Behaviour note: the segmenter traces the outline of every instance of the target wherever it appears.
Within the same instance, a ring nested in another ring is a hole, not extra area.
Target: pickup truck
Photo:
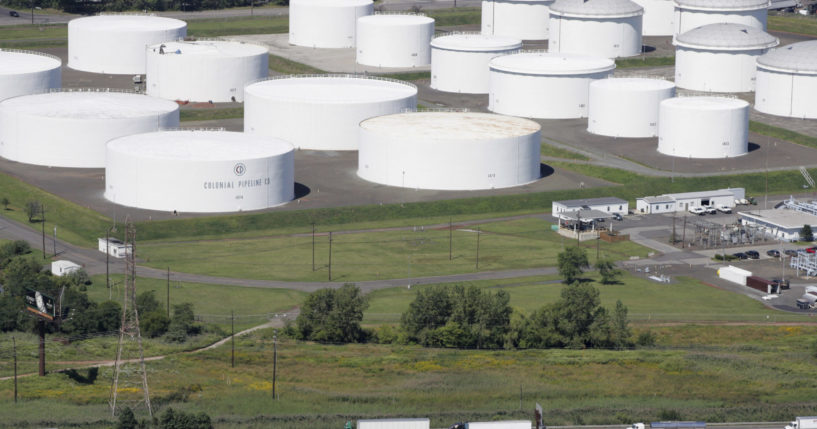
[[[688,212],[689,210],[689,213],[697,215],[703,215],[707,212],[706,211],[703,207],[689,207]]]
[[[719,204],[718,206],[717,204],[717,210],[723,213],[731,213],[732,211],[731,207],[728,206],[723,204]]]

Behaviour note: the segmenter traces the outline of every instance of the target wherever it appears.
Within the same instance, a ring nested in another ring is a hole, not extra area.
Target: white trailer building
[[[78,271],[82,268],[80,265],[68,260],[58,260],[51,263],[51,271],[52,275],[60,277],[65,276]]]
[[[550,7],[550,34],[548,52],[582,54],[611,58],[635,56],[642,52],[642,22],[643,8],[629,0],[556,0]]]
[[[103,253],[108,253],[109,255],[120,259],[125,257],[132,252],[133,245],[129,244],[126,244],[120,240],[115,238],[110,237],[108,238],[98,238],[98,250]]]
[[[817,41],[812,40],[792,44],[774,49],[757,58],[757,68],[755,109],[761,112],[774,115],[806,119],[817,119],[817,60]]]
[[[747,278],[752,276],[752,272],[736,267],[732,266],[729,266],[718,269],[717,273],[720,278],[740,285],[746,286]]]
[[[594,210],[610,214],[618,214],[623,216],[628,214],[629,210],[629,205],[628,201],[615,197],[604,197],[600,198],[582,199],[557,201],[552,201],[552,216],[557,217],[559,213],[574,212],[581,210]]]
[[[374,9],[373,0],[292,0],[289,4],[289,43],[293,45],[314,48],[353,48],[356,44],[356,27],[358,18],[372,14]]]
[[[408,418],[406,419],[375,419],[357,420],[357,429],[430,429],[430,420],[427,418]]]
[[[37,52],[5,49],[0,49],[0,101],[13,97],[43,92],[61,87],[61,66],[62,62],[60,58],[52,55]]]
[[[544,40],[548,38],[549,32],[549,7],[555,0],[483,0],[481,12],[481,33],[487,35],[507,37],[523,40]]]
[[[751,26],[762,30],[766,30],[769,0],[675,0],[675,12],[674,23],[675,29],[674,36],[679,35],[698,27],[715,23],[733,23]]]
[[[638,213],[649,214],[679,212],[685,212],[691,207],[696,207],[717,206],[722,205],[731,208],[736,207],[736,200],[741,200],[745,199],[745,188],[726,188],[715,190],[668,194],[657,196],[640,197],[636,199],[636,210]]]

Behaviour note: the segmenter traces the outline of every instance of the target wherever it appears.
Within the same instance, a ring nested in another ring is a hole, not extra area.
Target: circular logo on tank
[[[245,174],[246,170],[246,166],[242,163],[237,163],[234,167],[234,172],[237,176],[241,176]]]

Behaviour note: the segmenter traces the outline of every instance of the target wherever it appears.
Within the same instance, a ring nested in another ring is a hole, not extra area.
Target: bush
[[[164,311],[159,310],[155,310],[144,315],[144,319],[140,320],[140,324],[144,334],[150,338],[154,338],[162,336],[169,330],[170,320],[166,315]]]
[[[650,347],[655,345],[657,339],[655,334],[650,330],[642,332],[638,335],[636,342],[638,346],[646,347]]]

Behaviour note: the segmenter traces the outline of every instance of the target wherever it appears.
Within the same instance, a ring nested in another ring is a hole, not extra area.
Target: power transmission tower
[[[125,278],[126,288],[123,299],[121,326],[111,390],[110,404],[112,416],[116,416],[118,400],[120,404],[126,402],[133,410],[144,404],[148,413],[152,418],[152,410],[150,402],[149,391],[144,359],[144,353],[140,331],[138,312],[136,301],[135,272],[135,227],[128,219],[126,229],[126,261]],[[137,392],[141,389],[144,396],[138,397],[119,398],[119,389],[128,392]]]

